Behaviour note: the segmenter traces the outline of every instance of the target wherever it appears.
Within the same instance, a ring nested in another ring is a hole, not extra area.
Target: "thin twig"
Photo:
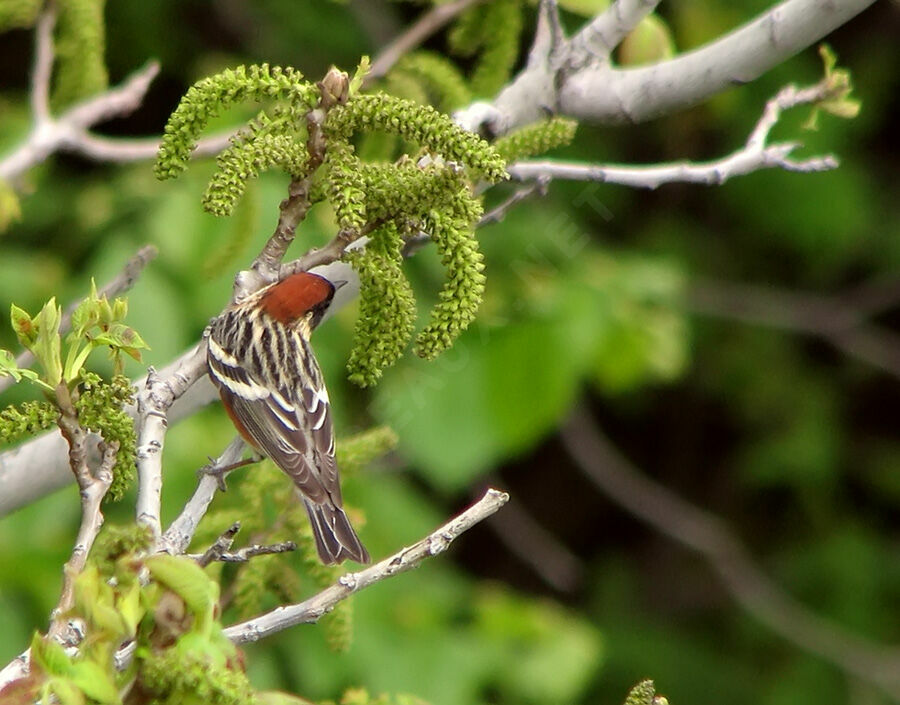
[[[227,549],[222,549],[217,545],[212,546],[203,554],[186,554],[188,558],[196,559],[202,567],[216,561],[230,563],[244,563],[257,556],[277,554],[295,551],[298,545],[293,541],[284,541],[273,544],[254,544],[232,552]]]
[[[57,388],[56,397],[60,412],[58,424],[63,436],[69,444],[69,461],[80,491],[82,510],[82,520],[71,556],[64,567],[63,587],[60,599],[51,616],[50,637],[68,642],[68,623],[65,615],[74,604],[74,582],[85,566],[89,552],[103,524],[103,516],[100,510],[101,503],[112,483],[118,443],[114,442],[101,444],[102,461],[96,473],[92,472],[88,463],[87,439],[89,434],[80,424],[74,402],[65,383],[61,381]]]
[[[509,197],[492,209],[483,215],[476,226],[480,227],[497,222],[502,222],[509,210],[519,203],[535,195],[542,197],[546,195],[547,191],[547,187],[550,181],[549,177],[537,177],[533,183],[521,188],[515,190]]]
[[[498,511],[509,499],[508,494],[490,488],[477,503],[425,538],[372,566],[358,572],[345,574],[333,585],[311,598],[299,604],[280,607],[268,613],[225,629],[224,634],[236,644],[255,641],[295,625],[305,623],[314,623],[349,596],[377,582],[415,568],[428,558],[444,552],[454,539],[473,526]]]
[[[217,560],[226,552],[230,549],[238,532],[240,531],[241,525],[240,521],[235,521],[231,526],[227,528],[203,554],[195,555],[187,555],[195,560],[202,568]]]
[[[0,160],[0,179],[13,181],[30,168],[42,162],[55,152],[69,148],[76,149],[79,141],[87,132],[88,127],[115,117],[127,115],[140,106],[151,83],[159,71],[159,64],[152,62],[128,78],[122,85],[75,105],[60,116],[43,124],[36,124],[24,142]]]
[[[113,298],[131,289],[148,263],[154,259],[159,252],[154,245],[146,245],[139,250],[126,264],[122,270],[111,280],[98,290],[98,295]],[[72,313],[81,302],[70,304],[60,321],[60,333],[64,335],[70,330]],[[17,356],[16,361],[17,368],[29,368],[35,361],[35,356],[30,350],[26,350]],[[13,377],[2,377],[0,381],[0,393],[15,383]]]
[[[851,295],[826,296],[786,291],[768,287],[708,281],[693,284],[688,293],[688,306],[696,313],[813,335],[829,343],[839,350],[900,379],[900,336],[875,324],[867,322],[866,317],[878,311],[856,308]],[[882,301],[873,303],[888,304],[886,296]]]
[[[838,165],[837,159],[831,155],[795,160],[790,155],[801,145],[797,142],[766,144],[770,133],[784,111],[798,106],[815,103],[828,96],[829,85],[825,79],[814,85],[800,90],[794,85],[786,86],[767,102],[763,113],[742,148],[721,159],[702,163],[684,161],[673,163],[642,166],[615,164],[601,165],[549,160],[522,161],[507,167],[511,178],[525,181],[540,178],[546,181],[553,179],[605,182],[640,188],[654,189],[666,183],[696,183],[710,185],[720,185],[730,179],[764,169],[779,168],[787,171],[809,173],[835,169]]]
[[[158,153],[160,142],[159,138],[113,138],[93,134],[86,131],[75,135],[63,146],[64,150],[96,161],[115,163],[127,163],[155,159]],[[191,152],[191,158],[217,155],[228,146],[237,131],[231,130],[198,140],[197,144]]]
[[[691,504],[642,474],[632,466],[599,430],[585,409],[577,409],[561,430],[562,442],[568,453],[589,480],[608,497],[630,513],[668,537],[701,554],[722,579],[725,586],[744,609],[774,632],[797,646],[830,662],[845,672],[881,688],[894,700],[898,700],[900,681],[900,648],[884,646],[846,632],[836,625],[814,613],[788,595],[762,572],[749,555],[746,548],[721,519]]]
[[[175,555],[184,553],[193,538],[200,521],[206,513],[219,486],[216,474],[205,470],[200,472],[201,476],[194,494],[185,505],[180,514],[167,529],[160,542],[160,548]],[[223,476],[240,464],[245,445],[241,436],[236,436],[217,459],[213,460],[213,468],[220,469]]]
[[[451,2],[436,5],[423,15],[390,44],[380,51],[372,63],[370,70],[364,81],[364,86],[370,85],[374,80],[384,77],[401,57],[419,45],[442,28],[457,16],[470,7],[485,0],[455,0]]]
[[[30,89],[30,105],[35,124],[39,128],[50,123],[51,119],[49,96],[51,77],[54,60],[54,53],[53,32],[56,22],[56,8],[52,2],[48,2],[38,18],[35,35],[35,56]]]

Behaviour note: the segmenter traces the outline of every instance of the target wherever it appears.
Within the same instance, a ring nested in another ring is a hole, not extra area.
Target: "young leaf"
[[[61,343],[59,331],[62,316],[61,308],[56,304],[55,297],[49,300],[35,319],[37,326],[37,338],[35,342],[33,351],[44,368],[45,380],[50,386],[55,388],[62,378]]]
[[[29,314],[19,307],[14,304],[11,307],[11,324],[21,344],[28,349],[31,350],[37,338],[37,334],[35,322]]]

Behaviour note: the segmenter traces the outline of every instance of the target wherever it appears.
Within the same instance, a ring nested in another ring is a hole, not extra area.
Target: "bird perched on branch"
[[[334,296],[336,285],[322,276],[302,271],[291,275],[231,306],[213,321],[210,327],[207,358],[210,376],[217,387],[226,410],[237,429],[247,442],[270,459],[291,477],[300,493],[309,516],[319,556],[325,564],[339,563],[348,558],[367,564],[369,556],[343,511],[329,398],[320,369],[309,342],[311,334],[321,320]]]

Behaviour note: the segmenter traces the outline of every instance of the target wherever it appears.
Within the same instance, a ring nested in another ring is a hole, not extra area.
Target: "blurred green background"
[[[478,234],[487,259],[488,291],[479,321],[450,352],[431,364],[408,355],[370,393],[351,387],[343,377],[356,311],[345,310],[317,332],[315,343],[334,402],[339,436],[387,423],[401,437],[397,453],[345,482],[348,501],[365,519],[360,533],[374,556],[384,556],[430,531],[490,484],[509,490],[517,509],[550,533],[546,544],[531,544],[515,526],[487,523],[465,535],[448,555],[354,597],[354,643],[346,654],[331,653],[317,627],[301,626],[249,649],[248,664],[256,686],[286,688],[312,699],[336,698],[349,686],[419,695],[437,705],[615,703],[642,677],[652,677],[673,704],[887,703],[886,695],[776,636],[738,606],[706,562],[641,523],[598,491],[567,454],[556,432],[578,402],[616,446],[647,475],[723,519],[784,591],[851,631],[886,644],[900,642],[900,385],[897,377],[807,333],[741,322],[739,304],[765,304],[772,317],[785,312],[791,292],[823,297],[825,311],[882,296],[866,326],[877,326],[895,372],[900,366],[900,201],[896,198],[900,157],[900,15],[896,3],[881,2],[828,38],[843,65],[852,71],[863,112],[852,122],[822,116],[818,132],[800,132],[808,110],[786,115],[773,137],[804,140],[804,156],[834,151],[843,162],[837,171],[811,176],[766,171],[713,188],[674,184],[649,193],[616,186],[554,183],[545,198],[527,201]],[[148,163],[114,167],[58,155],[27,175],[20,219],[0,236],[0,311],[13,302],[33,312],[51,295],[68,302],[86,293],[91,276],[103,283],[145,242],[161,250],[130,295],[130,320],[152,347],[145,362],[161,366],[191,344],[228,299],[233,272],[248,263],[274,226],[286,179],[268,174],[252,185],[234,218],[220,221],[200,211],[200,196],[213,165],[199,162],[177,182],[157,183]],[[293,65],[315,79],[332,64],[350,70],[416,17],[422,7],[381,2],[159,0],[150,4],[108,0],[107,61],[113,84],[154,57],[163,67],[140,111],[100,127],[110,136],[156,135],[191,82],[226,66],[254,62]],[[742,145],[768,98],[787,82],[813,83],[821,76],[821,61],[813,47],[750,85],[731,90],[698,107],[636,128],[581,126],[575,142],[558,155],[600,162],[652,162],[719,157]],[[80,514],[72,486],[0,521],[0,664],[20,651],[54,606]],[[194,472],[232,438],[229,421],[216,405],[173,428],[165,442],[165,518],[172,518],[194,486]],[[20,142],[28,129],[27,81],[33,33],[16,29],[0,41],[0,155]],[[662,4],[679,50],[702,44],[769,6],[760,0]],[[435,253],[426,249],[407,264],[424,314],[443,273]],[[333,227],[328,214],[313,211],[293,252],[324,241]],[[127,522],[132,502],[107,507],[108,521]],[[488,208],[513,188],[502,185],[488,195]],[[27,389],[5,393],[3,404],[29,397]],[[0,348],[14,345],[9,329],[0,325]],[[216,123],[223,128],[247,116],[239,111]],[[806,320],[818,320],[805,299],[798,309]],[[731,284],[754,284],[731,299]],[[427,47],[442,52],[446,41],[439,35]],[[534,29],[530,10],[523,37]]]

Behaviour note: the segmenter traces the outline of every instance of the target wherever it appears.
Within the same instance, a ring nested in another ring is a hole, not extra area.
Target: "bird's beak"
[[[348,281],[346,280],[337,280],[332,282],[333,285],[336,291],[348,283]]]

